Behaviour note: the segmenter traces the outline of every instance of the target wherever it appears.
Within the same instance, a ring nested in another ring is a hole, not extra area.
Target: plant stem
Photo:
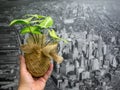
[[[39,43],[39,33],[38,35],[36,34],[35,33],[36,42]]]
[[[54,39],[50,40],[46,43],[46,46],[50,43],[54,41],[52,40]]]
[[[38,43],[37,42],[35,38],[29,25],[28,26],[28,27],[30,31],[30,35],[33,37],[34,43]]]
[[[38,43],[40,43],[40,35],[39,33],[37,39],[38,37]]]
[[[41,37],[41,47],[43,47],[43,34]]]
[[[35,44],[36,42],[36,41],[34,36],[30,31],[30,34],[33,38]]]

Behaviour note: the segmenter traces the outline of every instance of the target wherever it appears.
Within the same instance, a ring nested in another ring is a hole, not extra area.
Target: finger
[[[20,62],[20,72],[27,71],[26,69],[25,58],[21,55],[19,56]]]
[[[53,70],[53,64],[50,64],[50,66],[48,70],[44,76],[42,77],[46,80],[44,81],[47,81]]]

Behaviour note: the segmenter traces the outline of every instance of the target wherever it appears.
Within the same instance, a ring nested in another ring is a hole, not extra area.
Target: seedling
[[[10,26],[17,25],[22,25],[22,29],[20,30],[20,34],[26,35],[27,34],[30,36],[26,39],[26,43],[25,43],[22,45],[21,46],[22,51],[24,52],[24,56],[26,61],[26,65],[28,70],[33,76],[34,77],[38,77],[43,76],[45,72],[46,72],[49,67],[50,63],[50,59],[52,59],[56,61],[57,63],[61,63],[63,60],[63,58],[57,54],[57,46],[60,40],[61,41],[65,41],[63,42],[67,43],[67,40],[64,39],[59,37],[56,33],[56,32],[53,28],[54,21],[53,21],[52,17],[48,16],[44,16],[36,14],[28,14],[24,16],[23,19],[16,19],[12,21],[11,20]]]

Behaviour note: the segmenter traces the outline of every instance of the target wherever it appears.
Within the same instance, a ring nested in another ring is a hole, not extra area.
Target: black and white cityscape
[[[18,55],[21,54],[20,47],[21,42],[24,41],[24,37],[19,34],[20,27],[16,26],[11,28],[9,25],[10,21],[14,19],[19,18],[26,14],[39,14],[49,16],[51,16],[54,20],[55,25],[54,28],[57,32],[59,36],[68,40],[67,44],[60,41],[58,51],[59,55],[63,56],[64,60],[60,65],[54,62],[54,69],[52,74],[47,83],[45,90],[120,90],[120,1],[118,0],[1,0],[0,3],[0,90],[17,90],[19,79],[19,62]]]

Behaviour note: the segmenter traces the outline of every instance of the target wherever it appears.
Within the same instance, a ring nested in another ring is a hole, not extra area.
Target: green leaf
[[[25,19],[24,20],[29,22],[30,24],[30,21],[34,18],[32,17]]]
[[[55,31],[53,29],[48,31],[50,36],[54,39],[60,39],[57,35]]]
[[[27,27],[23,28],[20,32],[22,34],[30,33],[30,29]]]
[[[34,34],[40,34],[42,33],[38,30],[36,30],[31,32]]]
[[[64,41],[62,42],[67,43],[69,42],[65,39],[58,37],[55,31],[53,29],[48,31],[51,37],[54,39],[58,41]]]
[[[34,17],[40,19],[40,18],[44,18],[45,16],[40,15],[36,14],[27,14],[26,16]]]
[[[17,19],[10,22],[12,23],[8,24],[11,26],[17,24],[29,24],[29,21],[24,19]]]
[[[20,33],[23,34],[30,33],[37,34],[41,34],[40,30],[39,32],[39,27],[37,26],[29,26],[31,27],[26,27],[21,30]]]
[[[41,21],[42,23],[42,20],[34,20],[30,22],[31,24],[38,23],[38,25]]]
[[[42,28],[48,28],[52,26],[53,24],[53,19],[52,18],[48,16],[49,17],[47,17],[41,22],[39,26]]]

